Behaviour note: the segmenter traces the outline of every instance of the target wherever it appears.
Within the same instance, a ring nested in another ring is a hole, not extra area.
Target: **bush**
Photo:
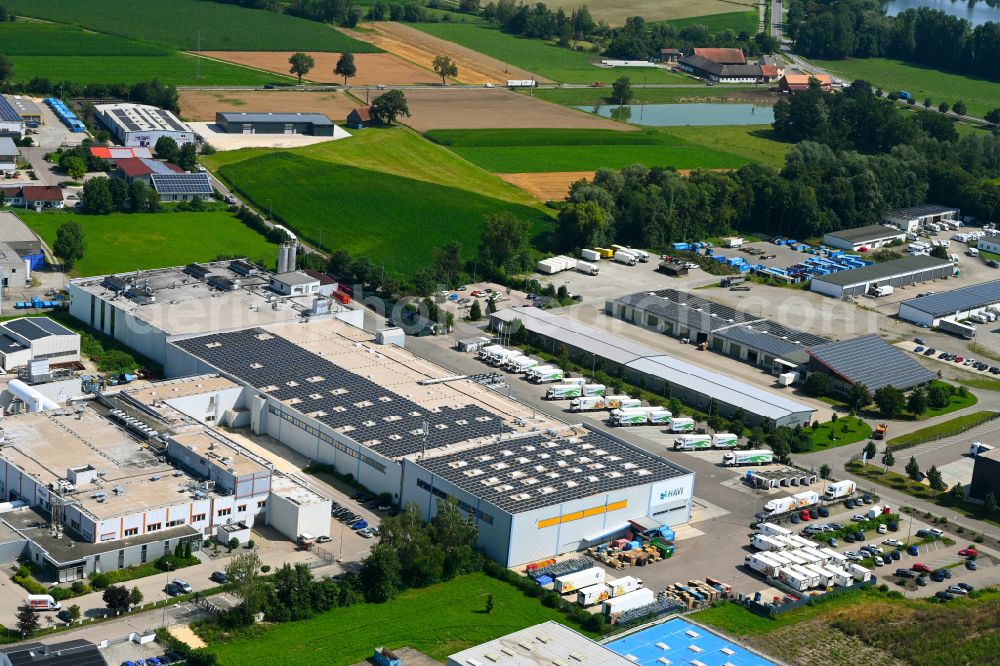
[[[104,589],[110,585],[111,582],[106,573],[96,573],[91,575],[90,579],[91,581],[91,586],[96,590],[100,590]]]
[[[884,583],[878,586],[878,590],[884,593],[886,593],[890,590],[887,584]]]
[[[900,591],[894,590],[888,592],[887,597],[891,599],[899,599],[903,598],[903,594]]]

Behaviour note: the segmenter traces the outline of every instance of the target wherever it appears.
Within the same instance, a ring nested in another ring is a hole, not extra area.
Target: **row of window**
[[[492,526],[494,517],[458,499],[458,505],[460,510],[479,519],[480,520]],[[443,491],[437,488],[433,488],[430,484],[418,478],[416,485],[420,488],[425,490],[442,499],[446,499],[450,496]]]
[[[273,406],[269,405],[269,412],[287,421],[293,425],[313,436],[331,445],[341,452],[358,459],[382,473],[386,474],[386,466],[380,462],[368,456],[364,455],[350,447],[336,440],[327,434],[288,413],[281,410]]]

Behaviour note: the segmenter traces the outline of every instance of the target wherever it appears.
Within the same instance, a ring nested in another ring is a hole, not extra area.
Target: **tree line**
[[[157,79],[132,84],[118,83],[98,83],[82,84],[71,81],[52,81],[45,77],[35,77],[27,81],[13,83],[8,80],[13,77],[13,66],[5,76],[0,67],[0,92],[11,94],[29,93],[43,96],[52,95],[65,99],[75,98],[121,100],[127,99],[134,103],[147,104],[170,110],[175,113],[179,113],[179,96],[175,86],[164,84]]]
[[[1000,81],[1000,22],[991,21],[974,27],[968,20],[952,16],[942,11],[924,7],[906,10],[894,17],[887,16],[881,3],[876,0],[797,0],[788,7],[787,32],[794,39],[796,51],[806,56],[827,59],[891,57],[953,71],[984,76]]]

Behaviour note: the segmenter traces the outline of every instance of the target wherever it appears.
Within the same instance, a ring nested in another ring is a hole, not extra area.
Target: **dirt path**
[[[578,180],[583,179],[591,180],[595,176],[595,171],[580,171],[576,172],[555,172],[496,174],[504,180],[522,189],[542,201],[561,201],[568,195],[570,186]]]
[[[427,70],[432,70],[434,57],[443,54],[451,56],[457,63],[459,68],[458,83],[502,83],[509,79],[534,79],[545,84],[552,81],[538,75],[446,40],[438,38],[406,25],[394,22],[375,22],[364,26],[367,31],[341,30],[351,37],[369,42]]]

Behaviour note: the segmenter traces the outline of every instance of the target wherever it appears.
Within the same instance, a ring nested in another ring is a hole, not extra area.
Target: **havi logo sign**
[[[683,496],[685,493],[685,489],[682,485],[681,487],[672,488],[668,488],[659,493],[659,500],[666,500],[671,498]]]

